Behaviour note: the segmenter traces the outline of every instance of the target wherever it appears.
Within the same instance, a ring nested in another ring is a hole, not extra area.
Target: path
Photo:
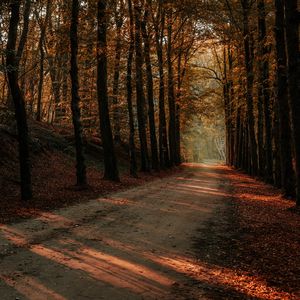
[[[200,240],[207,223],[219,213],[226,211],[226,188],[217,167],[206,165],[188,165],[182,173],[132,189],[82,204],[53,212],[43,213],[40,217],[16,224],[1,226],[0,245],[0,295],[2,300],[19,299],[55,299],[59,300],[104,299],[208,299],[202,287],[213,288],[223,284],[216,274],[218,270],[200,261],[195,256],[195,241]]]

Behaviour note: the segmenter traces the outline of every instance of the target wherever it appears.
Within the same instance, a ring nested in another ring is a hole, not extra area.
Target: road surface
[[[218,166],[190,164],[185,166],[184,171],[167,178],[154,181],[138,187],[70,207],[51,212],[44,212],[38,217],[24,222],[0,227],[0,300],[29,299],[65,300],[98,299],[116,300],[121,299],[213,299],[204,291],[222,284],[217,268],[199,260],[195,243],[202,240],[208,222],[221,213],[226,213],[228,194],[226,184]]]

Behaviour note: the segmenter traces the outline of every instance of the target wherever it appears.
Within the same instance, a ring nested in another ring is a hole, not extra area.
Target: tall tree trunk
[[[258,0],[257,4],[258,12],[258,33],[259,63],[259,77],[260,81],[258,84],[262,87],[264,115],[264,158],[265,156],[264,177],[265,181],[272,184],[273,178],[273,168],[272,145],[272,131],[271,112],[270,95],[269,72],[269,60],[268,62],[269,50],[266,44],[266,23],[265,0]]]
[[[180,125],[180,102],[182,94],[181,95],[181,91],[182,77],[185,75],[181,73],[185,71],[183,70],[182,69],[182,51],[180,48],[179,51],[177,62],[177,84],[176,105],[176,121],[175,119],[176,125],[176,143],[175,141],[176,147],[176,151],[175,164],[180,166],[181,162],[181,146]]]
[[[171,7],[168,9],[167,18],[167,58],[168,80],[168,93],[169,115],[169,144],[170,164],[172,167],[175,163],[176,157],[176,107],[174,89],[174,79],[172,57],[173,50],[172,43],[172,16],[173,16]]]
[[[163,169],[170,166],[169,160],[168,143],[167,130],[166,126],[165,103],[165,93],[164,72],[163,49],[162,43],[163,44],[164,31],[165,21],[165,13],[160,0],[159,3],[159,12],[156,20],[154,20],[155,36],[156,49],[158,61],[159,75],[159,145],[160,167]]]
[[[113,78],[113,98],[112,96],[113,104],[113,115],[114,125],[114,141],[119,143],[121,142],[120,123],[120,112],[118,96],[119,92],[119,88],[120,68],[120,64],[122,47],[121,38],[121,31],[123,23],[123,16],[121,15],[116,11],[115,21],[116,25],[117,37],[116,35],[115,57],[114,73]]]
[[[70,32],[71,58],[71,71],[70,71],[72,87],[71,91],[72,93],[72,99],[71,104],[73,125],[74,129],[76,152],[76,162],[77,185],[85,185],[87,181],[86,176],[86,170],[84,153],[83,148],[82,131],[81,118],[81,114],[79,104],[80,100],[79,93],[78,68],[77,60],[78,50],[78,26],[79,4],[79,0],[72,0],[72,14]]]
[[[258,113],[257,120],[257,132],[258,152],[258,175],[263,178],[264,176],[265,165],[264,140],[264,116],[263,111],[264,113],[263,104],[263,89],[261,83],[261,78],[257,86],[257,98],[258,96],[257,103],[257,109]]]
[[[227,65],[226,46],[224,46],[223,53],[223,97],[224,101],[225,117],[225,127],[226,133],[225,131],[226,137],[225,136],[226,142],[226,164],[230,166],[230,155],[231,157],[230,148],[230,104],[229,85],[227,75],[228,71],[227,70]]]
[[[278,105],[279,127],[279,144],[281,164],[281,184],[283,191],[286,196],[295,196],[295,176],[292,161],[292,150],[291,129],[289,120],[290,112],[288,101],[287,70],[287,61],[285,45],[284,24],[284,0],[275,0],[275,35],[276,57],[276,73],[277,91],[275,100]]]
[[[229,139],[230,147],[230,155],[229,159],[230,161],[230,165],[233,166],[234,158],[235,154],[234,149],[235,151],[234,144],[234,138],[235,138],[234,134],[236,129],[234,125],[234,119],[233,121],[234,115],[234,108],[235,110],[234,103],[234,95],[233,74],[233,61],[231,49],[230,45],[229,44],[227,48],[228,64],[228,85],[229,105],[230,125],[230,135]]]
[[[100,125],[100,129],[104,153],[104,179],[119,181],[119,176],[116,157],[114,148],[113,137],[112,133],[110,120],[109,115],[108,100],[107,87],[107,25],[106,4],[106,0],[98,0],[97,13],[97,82],[97,94],[99,110]]]
[[[144,44],[144,54],[146,66],[146,78],[148,105],[148,115],[150,132],[151,152],[151,161],[153,169],[158,170],[159,168],[158,148],[156,134],[155,116],[154,105],[153,78],[152,67],[150,53],[150,47],[149,34],[147,31],[147,27],[148,17],[149,13],[148,8],[146,8],[141,26]]]
[[[288,82],[289,94],[291,113],[292,118],[291,119],[294,145],[295,149],[296,180],[296,205],[300,206],[300,138],[300,100],[299,96],[300,92],[300,70],[299,66],[300,62],[299,43],[299,13],[297,9],[297,0],[289,0],[285,2],[285,10],[286,22],[285,26],[286,32],[286,40],[288,63]]]
[[[240,167],[240,140],[241,128],[241,109],[239,106],[236,110],[236,116],[235,123],[236,121],[235,129],[234,148],[234,152],[235,154],[233,164],[236,168]]]
[[[27,41],[27,37],[29,29],[29,19],[31,8],[31,4],[32,0],[26,0],[25,2],[23,16],[23,27],[22,34],[21,34],[16,57],[17,61],[16,63],[19,68],[20,61],[22,57],[23,52]]]
[[[137,177],[137,163],[136,154],[135,137],[134,116],[133,112],[132,95],[132,66],[134,51],[134,20],[132,8],[132,4],[131,0],[128,0],[128,8],[130,27],[129,26],[130,36],[130,43],[128,52],[127,65],[127,74],[126,78],[127,94],[127,100],[129,120],[129,127],[130,131],[129,138],[129,144],[130,166],[130,173],[133,177]]]
[[[251,54],[250,36],[249,23],[249,12],[250,8],[249,4],[249,0],[241,0],[243,9],[243,27],[244,49],[244,60],[246,72],[246,92],[247,114],[247,123],[248,127],[247,130],[249,135],[250,151],[250,155],[248,158],[248,163],[250,174],[257,175],[258,166],[257,165],[257,146],[255,132],[255,122],[253,108],[253,82],[254,78],[253,67],[253,57]]]
[[[25,105],[24,97],[18,83],[18,73],[16,51],[17,32],[19,23],[20,5],[20,1],[12,1],[10,5],[11,9],[11,14],[9,26],[8,37],[7,36],[6,61],[7,73],[10,91],[14,104],[16,121],[17,123],[19,150],[20,169],[21,187],[21,199],[24,201],[32,199],[31,174],[28,140],[28,129]]]
[[[280,188],[282,187],[281,176],[281,167],[280,146],[280,140],[279,115],[279,111],[278,102],[274,102],[276,103],[273,103],[273,112],[274,110],[273,118],[272,122],[273,121],[272,131],[274,149],[272,149],[273,153],[274,166],[273,179],[273,183],[276,187]]]
[[[143,74],[143,55],[142,51],[141,30],[141,5],[136,0],[134,3],[135,31],[135,49],[136,59],[135,63],[136,69],[136,89],[137,109],[138,125],[139,131],[139,135],[141,150],[141,170],[145,172],[150,171],[149,164],[149,158],[147,142],[146,124],[145,115],[145,102]]]
[[[46,33],[51,6],[51,0],[47,1],[46,13],[44,22],[41,26],[40,30],[41,30],[39,42],[40,60],[39,82],[38,87],[38,92],[37,111],[37,115],[36,117],[37,121],[41,121],[42,117],[42,93],[43,89],[44,73],[44,61],[45,57],[44,46],[44,41]],[[38,14],[37,17],[38,19]]]

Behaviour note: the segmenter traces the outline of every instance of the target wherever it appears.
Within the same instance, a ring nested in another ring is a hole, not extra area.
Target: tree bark
[[[127,95],[128,114],[129,118],[129,127],[130,131],[129,138],[129,144],[130,166],[130,173],[133,177],[137,177],[137,163],[136,154],[135,137],[134,116],[133,112],[132,95],[132,66],[134,51],[134,20],[131,0],[128,0],[128,5],[129,21],[130,41],[128,53],[127,64],[127,75],[126,77]]]
[[[271,107],[270,100],[269,68],[269,60],[268,62],[269,50],[266,44],[266,23],[265,0],[258,0],[257,4],[258,12],[258,38],[259,58],[258,56],[259,64],[259,77],[260,81],[258,84],[262,87],[264,115],[264,166],[262,165],[259,167],[264,167],[264,180],[268,183],[272,183],[273,177],[272,137]]]
[[[21,187],[21,199],[24,201],[32,199],[31,174],[31,168],[28,141],[28,129],[25,105],[24,97],[18,83],[18,69],[16,53],[16,49],[17,33],[19,21],[20,7],[20,1],[12,1],[10,5],[11,13],[7,41],[6,68],[10,91],[14,104],[15,112],[15,116],[17,124],[19,148],[20,171]]]
[[[45,38],[48,21],[49,16],[51,7],[51,0],[47,0],[46,14],[44,22],[41,26],[40,30],[41,30],[39,42],[40,60],[39,82],[38,87],[38,92],[37,111],[36,121],[41,121],[42,119],[42,93],[43,89],[44,73],[44,61],[45,57],[44,46],[44,40]]]
[[[163,47],[162,45],[163,41],[165,21],[165,13],[162,7],[161,1],[159,1],[159,11],[156,20],[154,20],[155,38],[157,56],[158,60],[159,76],[159,146],[160,168],[164,169],[170,166],[169,158],[168,143],[167,130],[166,125],[165,102],[165,89],[164,74]]]
[[[279,145],[281,165],[281,184],[283,192],[286,196],[295,196],[295,176],[292,161],[292,144],[291,129],[289,117],[290,115],[287,79],[287,59],[285,45],[284,22],[284,0],[275,0],[275,36],[276,58],[277,67],[276,65],[276,94],[275,101],[278,105],[279,127]]]
[[[141,26],[144,44],[144,54],[146,66],[146,78],[148,105],[148,115],[150,132],[151,152],[151,158],[152,168],[156,170],[159,170],[158,145],[157,144],[156,132],[155,117],[154,105],[153,78],[152,67],[150,53],[150,47],[149,34],[147,31],[147,27],[148,17],[149,13],[148,8],[146,8]]]
[[[104,153],[104,179],[119,181],[119,175],[116,158],[110,121],[109,114],[108,102],[107,85],[107,25],[106,2],[105,0],[98,0],[97,11],[97,82],[97,94],[99,110],[100,125],[100,129]]]
[[[286,36],[286,43],[288,62],[288,82],[289,96],[291,112],[291,118],[293,138],[295,150],[295,157],[296,179],[296,205],[300,206],[300,136],[300,100],[299,96],[300,90],[300,71],[299,65],[300,61],[299,54],[299,13],[297,9],[297,0],[289,0],[285,2],[285,10],[286,22],[285,26]]]
[[[86,174],[86,170],[84,153],[82,135],[81,114],[79,105],[80,101],[79,92],[78,69],[77,57],[78,53],[78,26],[79,4],[79,0],[72,0],[72,14],[70,32],[71,58],[71,72],[70,70],[72,89],[71,87],[72,97],[71,105],[72,113],[72,118],[74,130],[76,153],[76,167],[77,181],[77,185],[84,185],[87,183]]]
[[[135,50],[136,58],[135,64],[136,70],[136,88],[137,110],[138,126],[139,132],[139,136],[141,149],[141,171],[146,172],[150,170],[148,149],[147,142],[146,124],[145,115],[145,102],[143,74],[143,55],[142,51],[141,30],[141,7],[139,2],[135,0],[134,5],[135,32]]]
[[[170,7],[167,14],[167,41],[167,58],[168,80],[167,79],[168,87],[168,93],[169,115],[169,146],[170,162],[170,166],[174,166],[176,159],[176,107],[174,89],[174,79],[172,57],[173,48],[172,45],[172,11]]]
[[[123,23],[123,16],[121,15],[116,11],[115,21],[116,25],[117,37],[116,35],[115,57],[114,71],[113,80],[113,94],[112,98],[113,102],[113,109],[114,131],[114,141],[118,143],[122,142],[121,141],[121,135],[120,130],[121,132],[120,123],[120,113],[118,96],[119,92],[119,88],[120,68],[120,64],[122,48],[121,37],[121,31]]]
[[[249,10],[250,8],[248,0],[241,0],[243,9],[243,28],[244,50],[244,60],[246,72],[246,92],[247,114],[247,123],[248,127],[247,129],[249,136],[250,155],[248,158],[248,168],[251,175],[257,175],[258,166],[257,163],[257,146],[255,132],[255,122],[253,110],[253,82],[254,78],[253,67],[253,57],[251,54],[250,36],[249,23]]]

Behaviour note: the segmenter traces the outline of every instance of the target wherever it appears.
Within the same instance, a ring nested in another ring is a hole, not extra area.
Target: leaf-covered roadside
[[[287,296],[279,293],[269,294],[263,294],[264,299],[300,299],[300,215],[294,208],[295,203],[282,197],[280,191],[270,185],[265,184],[246,175],[233,171],[229,171],[227,175],[233,185],[235,212],[237,230],[240,234],[236,242],[236,257],[234,262],[238,268],[248,272],[251,276],[259,278],[264,281],[267,286],[273,287],[278,291],[291,295]]]
[[[177,168],[172,170],[149,173],[140,173],[138,178],[129,177],[128,171],[121,172],[121,182],[112,182],[107,180],[103,180],[103,174],[96,165],[88,167],[87,171],[87,175],[89,179],[89,184],[85,189],[80,189],[75,186],[76,180],[74,172],[74,165],[75,163],[71,157],[60,152],[51,150],[36,156],[33,166],[33,173],[34,183],[33,187],[35,194],[35,198],[27,203],[20,202],[19,197],[19,188],[18,190],[19,181],[16,177],[17,166],[9,167],[6,165],[0,165],[0,170],[1,174],[0,181],[0,224],[17,221],[15,220],[36,216],[45,211],[67,206],[99,197],[105,194],[140,185],[148,181],[167,176],[181,169]]]

